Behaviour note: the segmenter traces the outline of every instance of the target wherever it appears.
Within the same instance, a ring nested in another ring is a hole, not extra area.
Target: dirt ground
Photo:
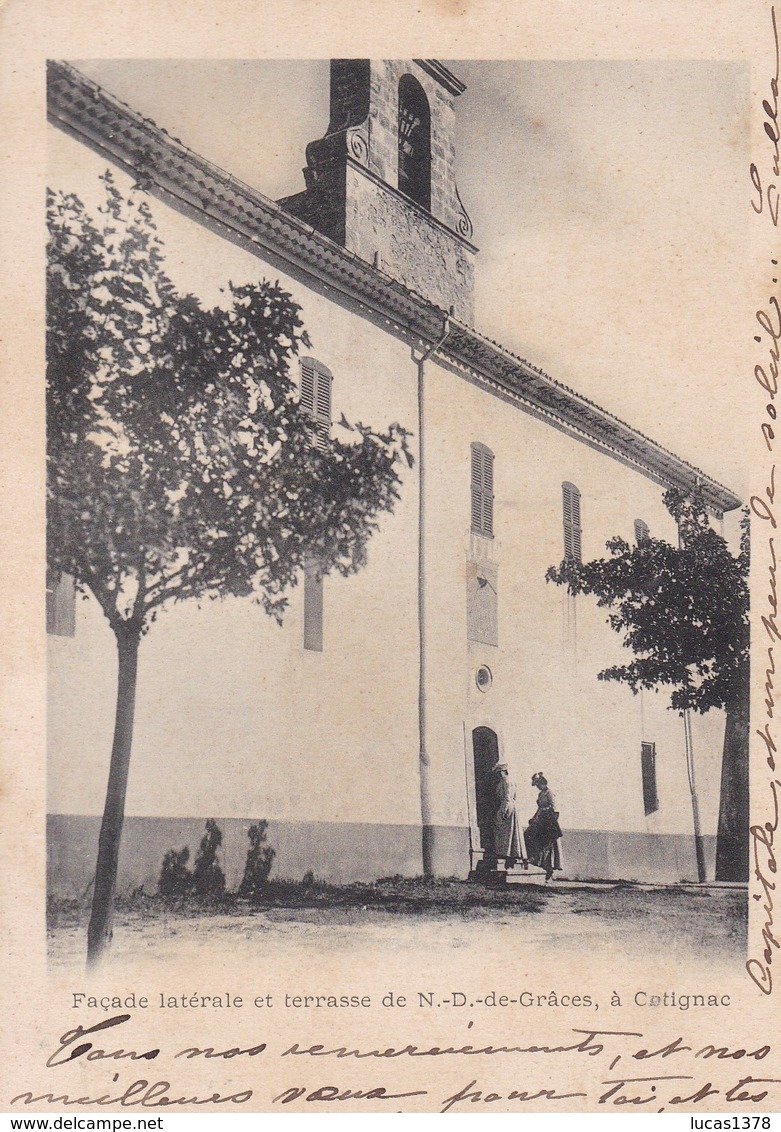
[[[555,950],[588,957],[604,951],[631,959],[657,954],[668,963],[706,962],[709,968],[738,966],[746,950],[746,893],[736,889],[615,885],[527,885],[497,890],[457,880],[429,881],[394,879],[371,885],[335,886],[272,885],[264,902],[252,905],[231,897],[209,904],[137,895],[117,908],[111,962],[129,969],[143,956],[145,966],[180,962],[186,952],[188,966],[210,965],[216,955],[230,955],[232,961],[251,965],[277,957],[311,964],[313,954],[325,962],[354,955],[356,962],[382,961],[383,954],[413,957],[424,946],[428,955],[468,948],[498,963],[502,956],[525,957],[534,965]],[[51,973],[64,975],[83,969],[88,908],[62,904],[49,909],[48,949]]]

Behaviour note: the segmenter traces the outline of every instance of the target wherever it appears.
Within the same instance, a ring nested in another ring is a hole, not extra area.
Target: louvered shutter
[[[471,454],[471,529],[479,534],[482,530],[482,460],[481,451],[476,445],[472,445]]]
[[[323,577],[318,560],[313,557],[308,557],[304,564],[304,648],[311,651],[323,652]]]
[[[641,763],[642,783],[645,815],[658,811],[659,807],[657,788],[656,765],[655,766],[656,754],[655,743],[642,742],[641,747]]]
[[[575,488],[573,494],[572,506],[573,524],[573,554],[577,561],[582,561],[581,522],[580,492]]]
[[[483,535],[493,537],[493,502],[494,498],[493,487],[493,454],[484,448],[483,453],[483,497],[482,501],[483,519]]]
[[[318,446],[322,449],[326,449],[330,436],[331,414],[331,388],[332,378],[330,372],[323,367],[319,367],[317,374],[315,409],[315,414]]]
[[[75,635],[75,586],[73,577],[66,573],[57,575],[47,570],[46,589],[46,623],[47,633],[54,635],[71,637]]]
[[[635,540],[638,545],[647,542],[650,537],[648,525],[641,519],[636,519],[634,522],[634,526]]]
[[[493,483],[493,454],[485,445],[474,443],[471,447],[471,525],[472,531],[489,538],[493,537],[493,502],[494,498]]]
[[[315,395],[315,373],[313,359],[305,358],[300,361],[301,380],[300,383],[300,403],[302,408],[310,414],[314,415]]]
[[[564,545],[565,558],[580,562],[582,558],[581,523],[580,492],[574,484],[565,481],[562,486]]]
[[[332,373],[324,366],[312,358],[302,358],[300,364],[301,371],[300,398],[301,407],[313,418],[313,441],[320,450],[326,450],[329,441],[332,410],[331,405]]]

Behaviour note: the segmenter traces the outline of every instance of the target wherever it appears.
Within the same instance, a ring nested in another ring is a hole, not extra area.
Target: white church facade
[[[301,389],[325,441],[343,416],[382,427],[395,420],[408,430],[415,464],[404,471],[400,501],[369,542],[367,566],[350,578],[308,574],[294,590],[282,628],[245,598],[166,610],[141,645],[135,730],[118,887],[154,889],[164,852],[187,844],[194,853],[208,817],[223,829],[228,886],[241,880],[249,825],[265,818],[277,877],[349,881],[401,875],[468,876],[487,847],[488,777],[495,762],[506,761],[516,781],[521,823],[534,811],[533,772],[546,773],[561,815],[564,877],[650,881],[698,879],[683,719],[668,709],[668,697],[596,680],[598,671],[623,660],[621,643],[593,602],[545,582],[546,570],[566,556],[602,556],[607,538],[678,537],[661,498],[666,487],[701,487],[715,522],[740,503],[734,494],[697,469],[473,329],[473,276],[480,259],[455,180],[455,116],[461,81],[437,60],[334,60],[331,66],[331,116],[326,136],[307,147],[306,190],[276,203],[207,162],[68,64],[50,64],[51,186],[77,192],[89,207],[107,164],[123,188],[139,182],[148,190],[167,250],[209,286],[276,278],[299,304],[312,347],[300,364]],[[94,867],[111,744],[116,676],[114,638],[97,605],[60,587],[49,599],[48,854],[50,892],[71,897],[86,892]],[[706,874],[713,879],[725,717],[713,711],[692,721],[694,764]]]

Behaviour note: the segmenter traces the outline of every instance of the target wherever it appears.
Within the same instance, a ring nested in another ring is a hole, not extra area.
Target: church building
[[[249,825],[266,819],[277,878],[369,881],[397,874],[467,877],[490,849],[494,766],[505,761],[516,784],[520,824],[535,810],[531,774],[545,772],[561,817],[562,876],[573,879],[698,880],[691,784],[693,770],[706,875],[713,880],[725,718],[719,711],[691,719],[691,739],[668,697],[597,680],[597,673],[627,657],[595,602],[545,582],[546,570],[566,557],[587,560],[603,555],[606,539],[678,538],[661,498],[668,487],[701,488],[715,525],[741,502],[729,489],[474,328],[474,275],[479,269],[478,241],[456,185],[456,118],[463,82],[438,60],[332,60],[326,135],[307,146],[303,191],[276,201],[206,160],[68,63],[49,64],[50,186],[77,193],[89,208],[98,195],[98,178],[109,165],[120,188],[144,186],[167,249],[192,288],[277,279],[299,305],[312,350],[297,362],[301,394],[324,445],[344,417],[380,427],[397,420],[409,433],[414,465],[403,473],[400,501],[369,542],[367,566],[349,578],[304,571],[281,628],[246,598],[167,609],[141,644],[135,730],[117,889],[155,888],[165,851],[187,845],[194,856],[207,818],[215,818],[224,834],[224,866],[230,888],[242,878]],[[111,746],[116,684],[115,640],[96,602],[77,598],[67,577],[48,593],[49,687],[48,865],[51,893],[82,896],[92,883]]]

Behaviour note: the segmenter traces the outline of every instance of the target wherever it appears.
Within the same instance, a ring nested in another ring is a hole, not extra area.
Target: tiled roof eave
[[[49,62],[49,119],[129,171],[153,194],[161,196],[243,237],[251,245],[262,247],[295,264],[399,325],[428,340],[439,335],[444,312],[296,217],[275,202],[187,148],[66,63]]]
[[[193,152],[64,62],[51,62],[49,68],[49,119],[131,172],[155,194],[209,223],[242,237],[248,247],[263,248],[391,322],[430,343],[441,340],[446,314],[433,304],[310,227],[271,200]],[[443,353],[488,379],[541,414],[562,421],[569,429],[646,472],[661,483],[690,489],[699,480],[707,503],[718,515],[740,505],[740,499],[725,487],[588,400],[469,327],[452,320]]]
[[[651,475],[663,485],[691,490],[696,484],[700,485],[707,505],[718,515],[740,506],[740,498],[714,479],[575,391],[551,378],[541,370],[470,328],[451,319],[451,329],[443,351],[456,361],[476,371],[526,402],[542,415],[558,418],[578,433]]]

